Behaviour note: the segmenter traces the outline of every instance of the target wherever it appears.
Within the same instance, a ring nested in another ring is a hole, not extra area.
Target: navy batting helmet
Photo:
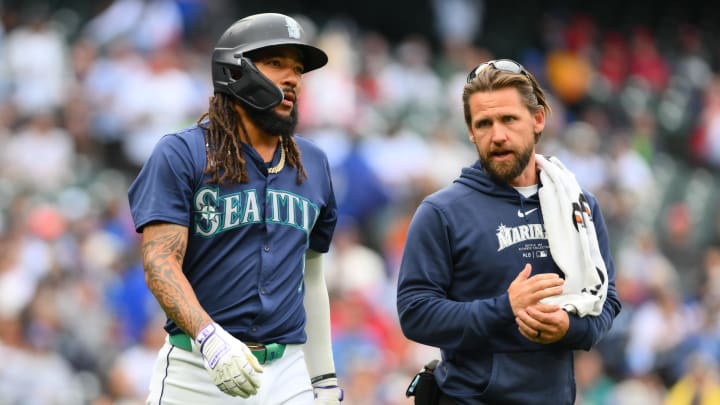
[[[253,108],[264,110],[274,107],[283,100],[282,90],[260,72],[248,57],[248,53],[263,48],[275,46],[293,46],[300,50],[305,73],[326,65],[328,58],[324,51],[309,44],[303,29],[296,20],[286,15],[275,13],[262,13],[242,18],[229,27],[222,35],[215,46],[212,56],[212,75],[214,91],[230,95]]]

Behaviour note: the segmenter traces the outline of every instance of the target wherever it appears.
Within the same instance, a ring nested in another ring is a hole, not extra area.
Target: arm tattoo
[[[157,224],[146,227],[143,238],[142,249],[146,283],[165,313],[182,329],[194,337],[195,333],[205,324],[209,322],[210,318],[201,307],[193,290],[182,271],[182,265],[187,245],[188,237],[187,228],[181,226],[168,224]]]

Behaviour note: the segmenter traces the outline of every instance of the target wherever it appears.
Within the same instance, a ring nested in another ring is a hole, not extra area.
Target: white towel
[[[562,295],[547,298],[542,302],[561,305],[565,309],[580,316],[591,315],[595,316],[600,314],[607,295],[608,284],[606,267],[599,248],[596,232],[589,205],[574,175],[556,157],[547,157],[536,153],[536,161],[540,168],[540,178],[542,185],[538,192],[551,254],[555,262],[565,275],[564,291]]]

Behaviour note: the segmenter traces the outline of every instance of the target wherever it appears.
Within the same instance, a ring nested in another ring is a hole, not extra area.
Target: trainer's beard
[[[279,114],[272,109],[264,111],[258,110],[251,108],[247,108],[246,111],[248,118],[252,121],[255,126],[266,134],[287,137],[293,136],[297,125],[298,119],[297,108],[294,106],[289,116],[283,116]]]
[[[489,154],[480,159],[480,163],[490,178],[500,183],[509,183],[521,174],[528,164],[532,153],[533,153],[533,148],[532,145],[519,153],[514,153],[515,158],[514,161],[507,164],[494,164],[489,157]]]

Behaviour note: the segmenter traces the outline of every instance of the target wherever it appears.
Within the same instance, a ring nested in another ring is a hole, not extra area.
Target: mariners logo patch
[[[286,25],[288,32],[289,39],[290,38],[295,39],[299,39],[301,35],[302,30],[299,24],[293,19],[289,17],[286,17]]]
[[[502,224],[497,228],[496,233],[498,241],[498,252],[510,246],[515,245],[530,240],[541,239],[546,240],[547,236],[543,227],[541,224],[526,224],[513,227]]]
[[[503,250],[509,247],[514,246],[524,259],[545,259],[549,257],[549,246],[547,240],[547,235],[544,228],[541,223],[529,224],[524,224],[517,226],[507,226],[501,223],[496,230],[496,235],[498,242],[498,252]],[[517,213],[526,215],[535,209],[523,213],[521,210]]]
[[[247,189],[237,193],[221,194],[218,187],[203,187],[196,192],[194,198],[194,233],[203,237],[212,237],[220,233],[240,227],[263,222],[291,227],[309,234],[319,215],[320,211],[319,207],[310,200],[304,197],[287,191],[268,189],[265,196],[259,195],[256,189]]]

